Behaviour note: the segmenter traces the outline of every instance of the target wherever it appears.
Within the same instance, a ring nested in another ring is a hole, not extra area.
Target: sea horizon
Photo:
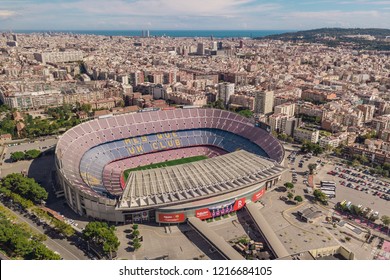
[[[262,37],[270,35],[280,34],[288,32],[293,32],[297,30],[293,30],[221,30],[176,30],[172,29],[156,30],[147,29],[129,30],[81,30],[83,29],[75,30],[35,30],[3,30],[0,32],[10,32],[22,34],[41,33],[66,33],[86,35],[111,36],[119,36],[140,37],[142,36],[142,32],[148,30],[149,32],[149,36],[152,37],[156,36],[159,37],[165,36],[166,37],[204,37],[225,38],[249,38]]]

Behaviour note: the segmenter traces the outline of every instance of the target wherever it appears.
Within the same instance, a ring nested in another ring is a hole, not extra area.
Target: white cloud
[[[27,1],[22,5],[2,9],[17,11],[18,18],[12,17],[7,20],[6,28],[19,29],[29,28],[38,29],[135,29],[143,28],[162,29],[180,28],[185,29],[305,29],[327,26],[364,27],[380,27],[389,28],[389,21],[390,15],[387,7],[379,5],[390,1],[380,0],[372,1],[361,1],[343,0],[353,3],[373,3],[377,6],[355,5],[353,9],[344,10],[347,6],[336,6],[337,0],[320,0],[316,3],[332,2],[336,5],[327,5],[327,8],[338,7],[328,11],[318,11],[302,10],[298,5],[290,6],[286,2],[266,0],[261,1],[257,0],[67,0],[52,1],[46,0],[45,2]],[[315,0],[297,1],[296,4],[310,3]],[[0,11],[0,19],[5,18]]]
[[[9,18],[17,14],[16,13],[16,12],[9,10],[0,10],[0,19],[4,19]]]
[[[350,11],[343,11],[333,10],[331,11],[307,12],[294,12],[287,14],[290,16],[297,18],[304,18],[325,19],[342,19],[346,17],[357,16],[361,16],[359,17],[366,16],[377,17],[381,14],[379,12],[375,10],[367,11],[354,11],[348,12]]]
[[[195,1],[175,0],[135,0],[131,2],[123,0],[113,0],[109,1],[99,0],[82,0],[75,3],[64,4],[71,7],[82,10],[89,14],[104,15],[110,14],[121,15],[129,15],[140,16],[144,15],[155,16],[231,16],[248,12],[268,11],[279,7],[279,5],[273,4],[259,4],[254,0],[199,0]]]
[[[343,1],[338,3],[340,4],[344,4],[361,5],[390,5],[390,1],[372,1],[362,0],[359,0],[355,1]]]

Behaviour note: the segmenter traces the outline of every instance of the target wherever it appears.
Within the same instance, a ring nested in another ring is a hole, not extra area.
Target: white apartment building
[[[83,60],[83,53],[80,51],[68,51],[64,52],[50,52],[34,53],[34,58],[38,61],[44,63],[49,63],[70,62],[79,61]]]
[[[294,132],[294,139],[301,142],[305,141],[309,141],[313,143],[317,143],[319,140],[319,130],[311,128],[299,127],[301,128],[297,128]]]
[[[284,114],[290,116],[288,117],[293,117],[295,113],[295,103],[283,103],[285,104],[278,105],[274,107],[274,113],[277,114]]]

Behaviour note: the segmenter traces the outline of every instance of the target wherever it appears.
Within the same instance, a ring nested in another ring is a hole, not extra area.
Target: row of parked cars
[[[379,212],[372,209],[368,207],[364,207],[363,205],[357,205],[357,208],[361,210],[363,215],[369,218],[372,217],[379,217]],[[340,201],[340,205],[345,205],[349,210],[352,205],[352,202],[350,201],[343,200],[341,203]]]
[[[329,175],[336,176],[344,180],[339,181],[340,185],[347,187],[373,195],[385,200],[390,201],[390,191],[389,184],[385,182],[376,179],[376,178],[357,172],[355,172],[349,169],[341,169],[337,167],[333,170],[328,172]]]

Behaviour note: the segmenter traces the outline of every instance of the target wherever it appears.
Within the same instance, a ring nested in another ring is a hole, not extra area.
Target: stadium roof
[[[212,196],[219,195],[241,189],[265,180],[271,177],[280,175],[285,168],[274,161],[251,153],[244,150],[240,150],[229,154],[196,162],[174,166],[162,168],[130,172],[127,183],[119,205],[120,208],[142,208],[160,205],[165,206],[179,202],[186,202]]]
[[[153,134],[159,134],[169,132],[177,132],[185,130],[212,129],[233,133],[247,139],[259,147],[271,158],[280,163],[284,157],[284,148],[278,140],[261,128],[255,127],[250,120],[232,112],[214,109],[197,108],[199,109],[180,109],[165,111],[157,111],[118,115],[85,122],[70,129],[61,136],[56,146],[56,162],[63,177],[68,184],[80,190],[83,194],[97,198],[104,198],[104,203],[116,203],[116,200],[107,198],[107,193],[114,194],[122,193],[122,186],[120,180],[122,170],[118,169],[103,175],[104,169],[101,168],[112,162],[124,160],[130,156],[125,153],[118,153],[118,149],[109,149],[102,154],[95,153],[91,156],[92,160],[87,164],[81,160],[90,151],[94,151],[94,147],[102,147],[106,143],[119,144],[113,142]],[[104,177],[106,181],[102,184]],[[125,151],[126,147],[120,151]]]

